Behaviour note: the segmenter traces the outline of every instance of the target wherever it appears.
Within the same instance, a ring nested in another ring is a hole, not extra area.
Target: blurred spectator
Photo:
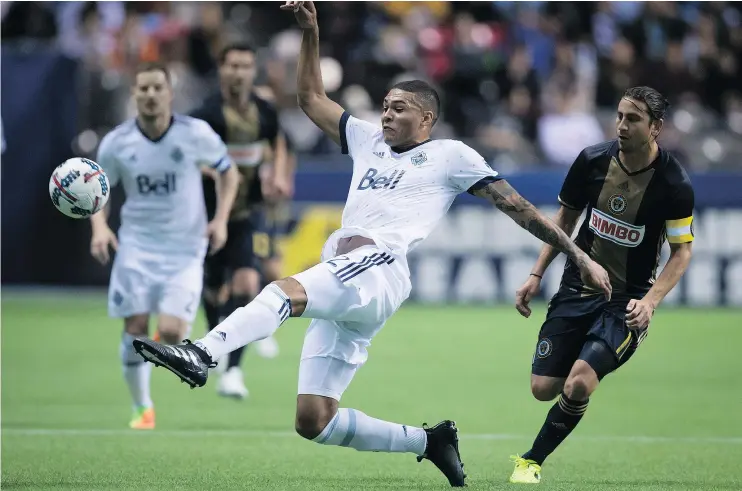
[[[423,78],[440,88],[443,110],[434,134],[463,140],[481,150],[488,160],[510,166],[569,164],[581,147],[614,135],[615,107],[622,93],[630,86],[651,85],[665,94],[671,103],[662,142],[693,159],[687,166],[741,165],[742,151],[736,143],[742,135],[742,7],[734,2],[319,2],[322,65],[328,94],[363,119],[378,121],[381,101],[389,86],[402,79]],[[1,2],[3,46],[56,45],[81,64],[79,99],[83,126],[100,135],[130,113],[129,88],[133,66],[144,60],[161,59],[172,67],[177,111],[188,111],[214,87],[218,52],[226,42],[245,40],[257,46],[261,69],[258,79],[271,86],[283,111],[281,117],[300,152],[336,152],[335,146],[319,133],[295,105],[296,58],[301,38],[292,16],[268,2]]]
[[[549,162],[561,165],[571,165],[581,150],[587,146],[599,143],[605,139],[600,125],[597,119],[593,114],[584,111],[582,101],[573,86],[556,89],[551,95],[550,110],[540,118],[538,124],[538,141],[545,156]]]

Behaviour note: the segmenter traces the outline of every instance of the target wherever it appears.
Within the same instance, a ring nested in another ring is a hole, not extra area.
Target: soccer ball
[[[101,167],[91,160],[84,158],[72,158],[67,160],[55,169],[49,181],[49,193],[55,207],[66,216],[77,219],[86,218],[99,211],[106,205],[110,195],[110,184],[107,176]]]

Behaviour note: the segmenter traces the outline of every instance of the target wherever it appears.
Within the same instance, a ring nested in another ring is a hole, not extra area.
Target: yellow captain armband
[[[693,217],[674,220],[667,220],[666,223],[667,236],[668,242],[676,244],[692,242],[694,240],[693,221]]]

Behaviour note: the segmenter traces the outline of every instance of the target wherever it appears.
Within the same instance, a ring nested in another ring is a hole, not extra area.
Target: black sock
[[[208,298],[203,298],[203,306],[207,322],[208,330],[209,332],[216,327],[219,323],[219,317],[222,306],[211,302]]]
[[[237,309],[246,305],[251,301],[251,297],[248,295],[233,295],[225,306],[223,313],[224,318],[228,317],[233,312]],[[245,347],[243,346],[229,353],[227,369],[240,366]]]
[[[571,432],[577,425],[582,418],[587,408],[589,401],[576,401],[570,399],[562,392],[556,404],[551,408],[543,425],[533,444],[532,448],[522,456],[525,459],[534,461],[540,465],[542,465],[544,461]]]

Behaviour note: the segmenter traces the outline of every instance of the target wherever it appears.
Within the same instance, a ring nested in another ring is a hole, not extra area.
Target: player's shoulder
[[[692,188],[691,180],[686,170],[675,156],[670,152],[660,147],[660,157],[662,164],[662,174],[667,185],[672,188]]]
[[[484,159],[479,152],[462,141],[453,139],[436,139],[430,141],[430,149],[435,148],[441,155],[445,156],[445,160],[450,161],[452,157],[457,160],[462,158],[467,160],[474,159],[484,160]]]
[[[353,145],[357,147],[372,148],[380,151],[379,147],[385,146],[383,135],[382,127],[378,124],[361,117],[355,116],[346,111],[341,115],[340,124],[340,128],[348,136],[350,144],[352,138]]]
[[[581,153],[584,159],[589,163],[597,161],[601,161],[606,158],[609,159],[617,155],[618,149],[618,142],[615,138],[611,140],[605,141],[591,146],[585,147]]]
[[[132,137],[136,137],[139,131],[136,124],[136,120],[133,118],[123,122],[112,129],[102,138],[99,147],[99,152],[106,151],[104,152],[115,153],[118,147],[122,145],[126,145]]]
[[[203,119],[189,115],[179,114],[173,114],[173,123],[177,131],[183,131],[196,136],[208,136],[214,133],[214,131],[209,123]]]

